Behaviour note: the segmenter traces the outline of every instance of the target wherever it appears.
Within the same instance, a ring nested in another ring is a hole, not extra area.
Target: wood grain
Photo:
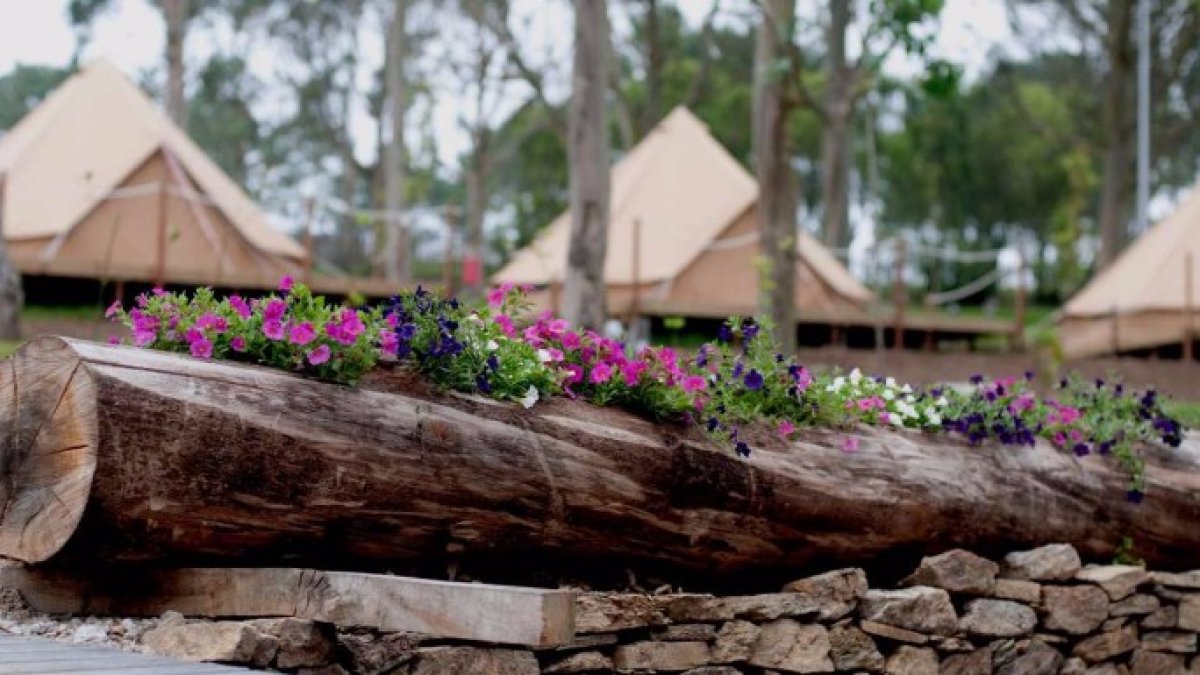
[[[1049,542],[1071,542],[1090,558],[1109,558],[1124,536],[1134,536],[1138,554],[1160,568],[1196,567],[1200,555],[1200,454],[1192,441],[1179,449],[1146,448],[1147,501],[1138,507],[1123,500],[1126,478],[1110,459],[1069,455],[1048,447],[970,447],[949,437],[863,428],[859,452],[842,452],[843,432],[810,430],[788,445],[764,429],[747,461],[679,426],[656,425],[620,411],[556,399],[530,410],[475,397],[441,395],[398,373],[381,375],[358,390],[265,369],[57,338],[39,338],[0,366],[4,428],[0,440],[4,512],[0,519],[0,555],[32,563],[147,562],[175,566],[282,566],[435,574],[457,569],[488,578],[521,578],[543,569],[578,574],[641,568],[709,578],[735,572],[794,574],[804,566],[866,561],[899,552],[913,556],[960,546],[989,554]]]
[[[34,610],[52,614],[138,616],[153,617],[171,609],[187,616],[218,618],[261,617],[294,617],[395,632],[414,632],[443,638],[550,648],[571,643],[574,637],[575,592],[568,591],[450,582],[382,575],[289,568],[201,568],[162,570],[96,568],[69,572],[0,567],[0,586],[17,589]]]

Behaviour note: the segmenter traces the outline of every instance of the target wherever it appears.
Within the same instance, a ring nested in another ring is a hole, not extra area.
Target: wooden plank
[[[0,635],[0,675],[14,674],[29,675],[80,675],[90,673],[135,673],[139,675],[231,675],[248,672],[246,669],[215,664],[183,662],[163,657],[127,652],[100,646],[59,643],[48,640]]]
[[[440,581],[383,575],[287,568],[197,568],[157,571],[124,569],[95,573],[55,572],[38,569],[7,568],[0,571],[0,585],[16,588],[34,608],[47,613],[140,616],[157,616],[170,609],[188,616],[219,617],[294,617],[388,631],[416,632],[438,637],[538,647],[568,645],[574,638],[575,592],[568,591]]]

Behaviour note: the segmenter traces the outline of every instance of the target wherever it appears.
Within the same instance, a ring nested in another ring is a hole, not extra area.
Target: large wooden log
[[[1071,542],[1090,556],[1108,557],[1124,536],[1134,537],[1138,553],[1161,567],[1200,565],[1200,455],[1195,447],[1146,449],[1147,499],[1139,506],[1124,501],[1126,478],[1109,458],[1078,458],[1051,448],[970,447],[946,436],[860,429],[861,447],[855,454],[841,451],[842,432],[811,430],[789,445],[764,432],[746,461],[684,429],[566,400],[545,401],[528,410],[475,397],[441,395],[400,377],[353,389],[265,369],[57,338],[39,338],[0,365],[0,555],[28,562],[92,559],[183,565],[305,565],[333,569],[441,572],[456,566],[493,579],[545,570],[647,569],[709,575],[740,571],[795,573],[809,564],[868,560],[896,552],[912,555],[961,546],[992,552],[1048,542]]]

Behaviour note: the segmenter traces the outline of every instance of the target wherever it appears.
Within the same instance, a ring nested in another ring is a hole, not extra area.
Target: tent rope
[[[930,305],[942,305],[964,299],[980,291],[997,282],[1001,275],[1001,269],[998,266],[982,276],[958,288],[943,292],[926,294],[926,303]]]

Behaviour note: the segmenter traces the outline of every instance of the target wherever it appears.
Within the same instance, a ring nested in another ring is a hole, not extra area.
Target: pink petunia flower
[[[703,377],[695,375],[685,377],[682,381],[682,387],[685,392],[688,393],[705,390],[707,386],[707,381]]]
[[[848,436],[842,441],[842,451],[850,453],[856,452],[859,448],[859,442],[858,438],[852,436]]]
[[[564,319],[556,319],[549,321],[548,330],[552,335],[558,336],[567,332],[570,328],[569,322]]]
[[[104,314],[105,318],[110,318],[119,312],[122,308],[122,304],[120,299],[118,298],[107,308]]]
[[[340,319],[340,323],[342,331],[351,342],[366,330],[365,325],[358,311],[351,308],[344,308],[341,313]]]
[[[243,318],[249,318],[253,312],[250,307],[239,295],[234,295],[229,298],[229,303],[236,313]]]
[[[795,425],[789,420],[781,420],[777,427],[777,431],[780,436],[785,439],[789,439],[796,429]]]
[[[561,336],[560,341],[564,349],[571,350],[575,350],[579,349],[582,343],[579,334],[573,331],[567,331]]]
[[[282,318],[286,311],[287,307],[286,303],[282,300],[277,298],[273,298],[267,302],[263,310],[264,321],[270,321],[279,322]]]
[[[590,377],[590,381],[595,384],[599,384],[607,382],[612,378],[612,367],[607,363],[600,363],[593,367]]]
[[[310,364],[315,365],[321,365],[329,360],[331,353],[330,346],[323,344],[318,347],[307,354],[307,358]]]
[[[500,314],[493,318],[493,322],[499,326],[501,330],[507,337],[512,338],[517,334],[511,318],[506,315]]]
[[[487,298],[489,306],[496,308],[502,306],[509,292],[513,290],[514,286],[510,283],[503,283],[489,291]]]
[[[108,343],[111,345],[121,345],[121,337],[114,335],[108,337]]]
[[[572,363],[570,364],[565,364],[563,367],[567,374],[564,380],[564,384],[568,385],[582,382],[584,375],[584,370],[581,365]]]
[[[316,332],[311,322],[302,322],[291,327],[289,334],[289,340],[292,344],[301,345],[306,345],[313,341],[316,337]]]
[[[266,320],[263,325],[263,332],[269,339],[277,341],[285,339],[285,327],[279,320]]]
[[[394,357],[398,354],[399,348],[399,340],[394,331],[384,331],[380,337],[380,349],[385,355]]]
[[[235,336],[230,341],[230,347],[237,352],[245,352],[247,348],[247,343],[244,337],[240,336]]]
[[[211,359],[214,345],[207,339],[202,337],[199,339],[195,340],[190,343],[190,351],[193,357],[201,359]]]
[[[285,275],[280,278],[278,288],[282,291],[291,291],[294,285],[294,277],[291,275]]]
[[[621,365],[621,370],[626,386],[631,387],[636,386],[643,372],[647,370],[648,366],[644,361],[634,360],[636,361],[627,361]]]

